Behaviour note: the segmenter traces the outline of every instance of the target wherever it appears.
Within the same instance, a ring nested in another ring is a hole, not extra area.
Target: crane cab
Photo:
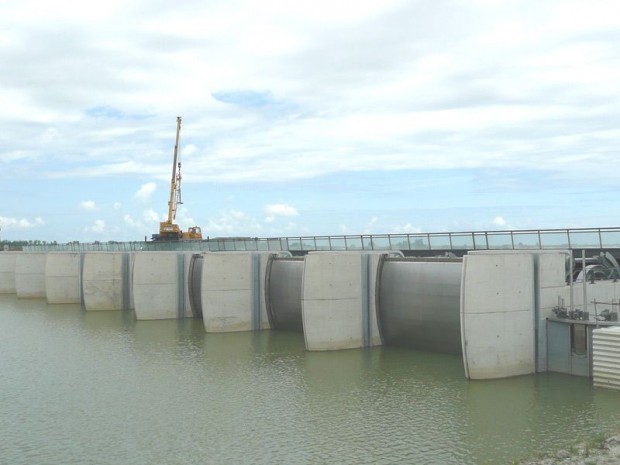
[[[193,227],[189,227],[187,231],[188,232],[183,232],[182,235],[184,240],[202,240],[202,234],[201,229],[198,225]]]

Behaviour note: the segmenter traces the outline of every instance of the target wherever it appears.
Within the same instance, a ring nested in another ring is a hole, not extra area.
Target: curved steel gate
[[[267,266],[265,285],[266,306],[271,328],[279,330],[303,332],[302,314],[302,284],[304,261],[302,257],[289,257],[283,258],[271,256]]]
[[[193,254],[190,262],[188,278],[188,288],[191,310],[194,318],[202,318],[202,305],[201,286],[203,262],[203,256],[200,254]]]
[[[396,258],[385,258],[378,277],[377,308],[379,325],[384,345],[398,346],[430,351],[457,354],[462,353],[460,323],[460,295],[462,262],[446,261],[422,261],[418,259]]]

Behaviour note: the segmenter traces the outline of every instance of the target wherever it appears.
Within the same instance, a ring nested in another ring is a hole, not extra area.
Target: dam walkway
[[[200,241],[158,242],[151,241],[78,243],[29,245],[24,247],[24,251],[36,252],[61,251],[71,252],[90,251],[289,251],[295,254],[303,254],[309,251],[408,251],[420,255],[450,252],[460,255],[471,250],[533,250],[556,249],[620,249],[620,226],[599,228],[509,230],[391,234],[334,235],[324,236],[301,236],[274,238],[244,237],[215,237]]]

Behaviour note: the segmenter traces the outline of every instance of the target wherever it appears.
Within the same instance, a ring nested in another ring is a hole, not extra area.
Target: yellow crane
[[[181,123],[181,117],[177,117],[177,121],[176,138],[175,142],[170,190],[170,198],[168,204],[168,217],[166,221],[160,222],[159,234],[153,234],[152,240],[159,241],[198,240],[202,240],[201,228],[198,226],[189,227],[187,232],[183,232],[178,225],[174,222],[178,205],[183,203],[181,197],[181,163],[177,162],[178,158],[178,151]]]

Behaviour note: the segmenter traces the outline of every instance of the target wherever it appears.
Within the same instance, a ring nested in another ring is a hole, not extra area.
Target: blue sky
[[[1,238],[70,241],[140,240],[154,233],[166,213],[177,116],[182,116],[181,147],[183,203],[176,218],[182,228],[198,224],[208,236],[280,236],[619,226],[620,68],[620,3],[611,1],[492,1],[262,1],[158,2],[110,0],[104,4],[62,0],[58,2],[28,1],[0,4],[0,218]]]

